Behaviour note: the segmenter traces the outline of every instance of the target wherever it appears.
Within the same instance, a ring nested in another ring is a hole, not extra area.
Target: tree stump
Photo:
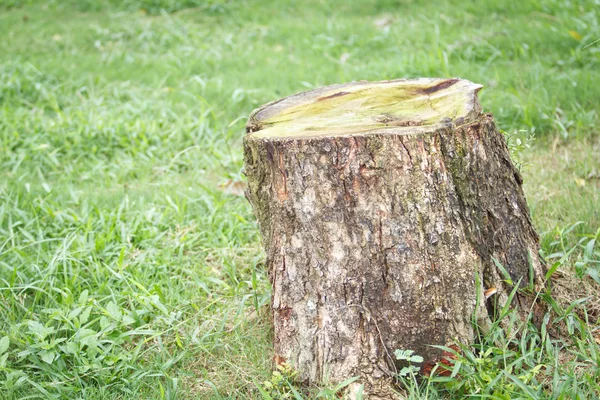
[[[388,380],[399,368],[392,355],[396,349],[412,350],[425,358],[425,367],[440,360],[440,351],[429,346],[474,342],[474,318],[483,327],[494,319],[493,302],[504,303],[511,289],[503,272],[494,264],[493,257],[502,264],[514,282],[540,287],[545,271],[538,257],[538,236],[534,230],[521,186],[523,180],[511,161],[508,148],[491,115],[482,113],[477,94],[481,86],[462,79],[415,79],[333,85],[287,97],[254,110],[249,119],[244,144],[246,174],[248,179],[247,197],[252,204],[262,234],[273,291],[272,310],[276,358],[292,364],[305,382],[337,382],[359,375],[369,398],[392,398]],[[526,315],[532,302],[515,302]],[[486,301],[485,291],[497,292]]]

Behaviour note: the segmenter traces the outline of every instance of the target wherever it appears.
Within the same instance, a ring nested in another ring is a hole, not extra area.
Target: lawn
[[[424,76],[465,78],[485,85],[479,96],[485,111],[494,113],[499,127],[507,132],[515,161],[520,163],[525,179],[524,187],[546,259],[552,267],[553,293],[539,294],[552,308],[543,327],[519,326],[522,335],[501,334],[483,339],[478,351],[466,352],[461,372],[447,382],[409,383],[407,391],[415,397],[457,397],[473,393],[499,399],[518,398],[590,399],[600,396],[600,158],[600,4],[599,0],[511,0],[418,2],[409,0],[322,1],[198,0],[0,0],[0,323],[0,399],[262,399],[263,381],[279,382],[271,373],[272,356],[268,309],[270,292],[257,226],[249,204],[239,193],[244,181],[241,143],[246,119],[253,108],[286,95],[331,83]],[[296,388],[308,399],[317,397],[318,388]]]

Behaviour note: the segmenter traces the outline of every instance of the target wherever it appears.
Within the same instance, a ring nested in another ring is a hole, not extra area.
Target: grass
[[[459,375],[472,378],[408,385],[412,396],[449,397],[488,392],[490,381],[501,386],[495,398],[597,398],[599,392],[598,327],[600,195],[600,42],[600,17],[598,0],[488,1],[474,5],[448,0],[434,3],[399,0],[278,2],[173,0],[108,0],[52,1],[0,0],[0,129],[0,397],[58,399],[234,399],[263,398],[255,382],[272,381],[270,345],[268,306],[270,296],[256,224],[246,201],[223,185],[243,181],[241,143],[246,115],[260,104],[308,88],[338,82],[424,76],[461,77],[486,85],[480,96],[485,110],[493,112],[501,128],[520,137],[535,134],[536,141],[516,155],[523,165],[525,188],[546,257],[555,268],[555,294],[544,299],[555,307],[557,320],[548,321],[543,329],[515,324],[525,339],[494,331],[482,341],[482,348],[463,350]],[[333,398],[332,390],[322,389],[321,396]]]

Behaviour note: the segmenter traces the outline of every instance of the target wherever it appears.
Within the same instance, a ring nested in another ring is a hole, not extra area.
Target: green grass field
[[[244,180],[241,143],[246,119],[252,108],[286,95],[329,83],[424,76],[461,77],[486,85],[480,94],[484,110],[494,113],[500,128],[509,133],[512,150],[525,175],[525,189],[545,255],[553,269],[554,292],[539,294],[553,309],[542,327],[510,325],[523,335],[495,330],[473,352],[465,351],[454,378],[407,382],[407,393],[415,398],[516,398],[591,399],[600,397],[600,173],[600,41],[600,2],[596,0],[509,0],[473,2],[450,0],[435,2],[403,0],[328,1],[190,0],[88,0],[52,1],[0,0],[0,399],[218,399],[335,398],[333,390],[297,387],[286,373],[281,379],[271,375],[272,359],[268,310],[270,294],[257,227],[248,202],[237,193]]]

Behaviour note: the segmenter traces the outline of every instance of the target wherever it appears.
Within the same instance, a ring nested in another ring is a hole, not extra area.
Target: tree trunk
[[[248,198],[254,209],[262,234],[273,291],[272,306],[276,358],[292,364],[305,382],[337,382],[359,375],[369,398],[394,398],[389,389],[389,382],[399,366],[392,355],[396,349],[412,350],[425,358],[424,368],[430,368],[442,355],[429,345],[469,344],[475,339],[473,320],[485,328],[494,318],[494,303],[504,303],[512,287],[492,258],[502,264],[514,282],[540,287],[545,272],[538,257],[538,236],[534,230],[521,186],[523,179],[510,161],[508,149],[490,114],[483,114],[476,95],[481,86],[459,79],[418,79],[377,82],[359,82],[325,87],[272,102],[254,111],[249,118],[244,144]],[[522,300],[513,304],[526,316],[532,303]],[[488,300],[484,294],[489,288],[497,291]]]

